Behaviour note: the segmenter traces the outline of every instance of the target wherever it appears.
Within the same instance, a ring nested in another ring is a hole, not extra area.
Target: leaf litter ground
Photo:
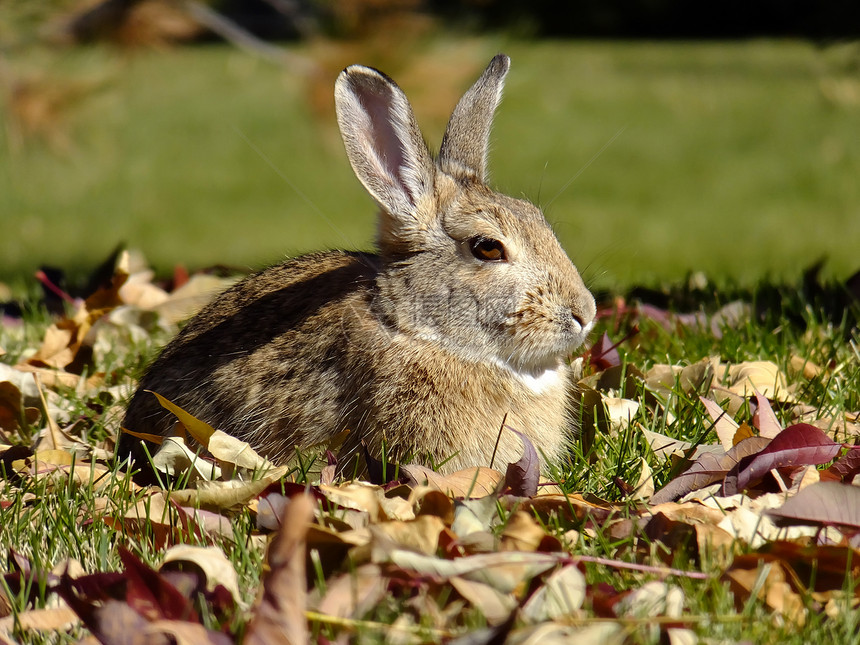
[[[69,298],[41,276],[50,294],[67,301],[54,316],[37,307],[23,317],[4,316],[0,346],[0,542],[7,550],[0,594],[0,642],[59,642],[296,643],[371,642],[411,643],[687,642],[805,642],[812,638],[857,639],[860,561],[860,451],[860,354],[851,286],[823,287],[807,275],[804,291],[765,286],[747,293],[684,287],[603,300],[601,333],[575,363],[580,377],[582,435],[566,463],[550,465],[551,478],[540,478],[540,457],[525,439],[522,460],[443,475],[417,464],[370,463],[367,481],[340,478],[329,445],[277,468],[245,445],[155,394],[185,432],[162,442],[153,459],[160,485],[139,487],[113,458],[123,408],[141,368],[177,326],[231,278],[178,274],[169,286],[158,285],[137,256],[123,252],[110,262],[113,274],[84,299]]]

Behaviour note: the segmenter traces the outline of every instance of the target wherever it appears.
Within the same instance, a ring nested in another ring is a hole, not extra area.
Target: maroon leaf
[[[742,491],[759,482],[770,471],[777,468],[824,464],[833,459],[841,448],[841,444],[835,442],[821,430],[809,424],[797,424],[787,428],[781,432],[758,454],[741,460],[726,477],[723,489],[724,495],[731,495]]]
[[[759,453],[768,446],[770,440],[760,437],[748,437],[737,444],[721,456],[711,452],[704,452],[689,469],[677,476],[653,496],[649,502],[653,505],[672,501],[688,493],[724,479],[729,472],[736,467],[742,459]]]
[[[605,331],[603,336],[592,346],[588,353],[589,363],[599,371],[607,369],[621,364],[620,357],[617,350],[617,344],[614,344]]]
[[[851,483],[855,476],[860,473],[860,450],[856,449],[851,449],[842,457],[833,463],[825,472],[829,473],[837,477],[842,481],[847,483]]]
[[[860,531],[860,487],[831,481],[826,481],[809,485],[787,500],[782,507],[766,512],[780,525],[802,525],[847,527]]]
[[[537,453],[531,441],[523,434],[509,426],[504,427],[519,436],[524,446],[523,455],[517,462],[508,464],[505,475],[505,486],[514,496],[531,497],[537,495],[540,473],[540,461]]]
[[[142,616],[150,620],[179,620],[199,622],[199,619],[189,600],[185,597],[159,573],[145,564],[124,547],[119,546],[119,555],[124,565],[127,583],[126,600],[129,605]]]

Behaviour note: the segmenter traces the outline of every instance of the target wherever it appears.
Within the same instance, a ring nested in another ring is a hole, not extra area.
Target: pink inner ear
[[[358,89],[358,94],[361,104],[368,114],[370,123],[369,142],[382,168],[401,188],[406,189],[401,175],[406,162],[402,143],[392,123],[392,96],[390,88],[384,88],[382,92],[378,91],[380,87]]]

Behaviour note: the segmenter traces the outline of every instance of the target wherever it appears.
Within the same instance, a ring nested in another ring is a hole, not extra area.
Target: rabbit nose
[[[594,324],[594,313],[590,312],[583,312],[576,310],[571,310],[570,314],[572,319],[572,322],[578,325],[579,329],[584,332],[588,332]]]

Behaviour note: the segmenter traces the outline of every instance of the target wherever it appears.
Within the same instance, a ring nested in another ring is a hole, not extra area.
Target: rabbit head
[[[437,160],[433,158],[424,142],[408,100],[395,82],[375,69],[351,65],[341,73],[334,88],[338,121],[352,169],[379,207],[378,249],[385,267],[377,279],[378,291],[373,306],[394,331],[437,342],[465,359],[492,362],[524,375],[537,376],[558,367],[560,360],[584,341],[595,316],[595,301],[538,208],[531,203],[495,192],[487,186],[487,152],[493,115],[498,104],[510,62],[507,56],[497,55],[457,105],[449,121]]]

